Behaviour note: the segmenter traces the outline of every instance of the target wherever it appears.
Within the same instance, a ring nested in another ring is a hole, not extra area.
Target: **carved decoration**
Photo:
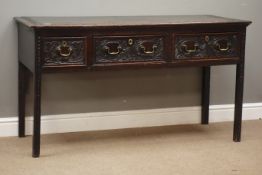
[[[43,62],[45,66],[54,65],[81,65],[85,64],[85,38],[56,38],[48,37],[50,38],[44,38],[42,43],[43,61]]]
[[[156,61],[163,60],[164,49],[163,42],[163,38],[161,37],[150,37],[146,38],[146,37],[141,38],[131,37],[132,39],[132,44],[130,44],[131,39],[126,37],[122,38],[96,38],[95,41],[96,50],[95,63],[118,63],[125,62],[152,61]]]
[[[175,58],[178,59],[190,59],[199,58],[218,57],[234,57],[238,55],[238,54],[237,35],[196,35],[198,36],[190,35],[182,35],[180,36],[176,36],[175,53]]]
[[[193,58],[207,57],[208,54],[206,49],[207,45],[201,36],[177,36],[176,39],[176,47],[175,49],[176,59],[180,59]]]
[[[226,36],[220,35],[222,36],[216,35],[218,36],[210,36],[209,49],[210,55],[218,57],[234,57],[238,56],[239,53],[238,52],[239,48],[237,42],[238,44],[238,39],[237,35],[230,35]]]

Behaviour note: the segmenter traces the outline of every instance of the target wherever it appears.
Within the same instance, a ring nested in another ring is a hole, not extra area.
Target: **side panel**
[[[34,72],[35,60],[35,34],[33,30],[26,27],[24,25],[18,24],[18,49],[19,61],[24,64],[24,66],[28,68],[30,71]]]

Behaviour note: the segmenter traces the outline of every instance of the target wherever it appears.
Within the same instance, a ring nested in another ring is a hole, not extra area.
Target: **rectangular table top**
[[[15,20],[27,26],[32,28],[53,27],[91,27],[95,26],[99,27],[106,26],[138,26],[171,25],[177,25],[200,24],[212,24],[216,23],[219,24],[238,23],[242,24],[247,25],[252,21],[227,18],[217,16],[209,15],[178,15],[176,16],[99,16],[77,17],[16,17]]]

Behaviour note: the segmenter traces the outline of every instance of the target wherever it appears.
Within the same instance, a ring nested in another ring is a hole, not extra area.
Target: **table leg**
[[[202,104],[201,119],[201,123],[204,124],[208,124],[209,122],[209,109],[210,93],[210,66],[206,67],[203,67],[202,70],[203,71],[202,76],[202,99],[201,106]]]
[[[21,63],[19,61],[19,65],[18,70],[19,68],[18,75],[18,136],[21,137],[25,137],[25,105],[26,87],[26,70],[25,66]]]
[[[244,80],[244,63],[240,62],[242,63],[237,64],[236,69],[236,84],[235,89],[236,87],[235,94],[235,103],[234,120],[234,125],[233,140],[236,142],[240,142],[241,140],[241,133],[242,115],[243,98]]]
[[[34,77],[34,118],[33,135],[33,149],[32,156],[35,157],[39,157],[40,153],[40,141],[41,123],[41,72],[35,72]]]

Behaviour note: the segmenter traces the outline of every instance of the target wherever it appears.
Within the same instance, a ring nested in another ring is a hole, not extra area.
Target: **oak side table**
[[[169,68],[184,67],[199,67],[203,69],[202,90],[202,124],[208,124],[209,120],[210,67],[216,65],[223,65],[232,64],[236,65],[235,107],[234,120],[233,140],[237,142],[241,140],[242,107],[243,101],[243,92],[245,49],[246,28],[252,21],[232,19],[208,15],[187,15],[185,16],[127,16],[123,17],[119,16],[111,17],[15,17],[18,27],[19,64],[19,137],[25,137],[25,98],[28,85],[28,77],[33,73],[34,87],[34,99],[33,144],[33,157],[39,157],[40,153],[41,104],[41,77],[43,73],[48,72],[68,71],[68,73],[81,70],[86,71],[123,69],[144,68],[158,68],[165,67]]]

